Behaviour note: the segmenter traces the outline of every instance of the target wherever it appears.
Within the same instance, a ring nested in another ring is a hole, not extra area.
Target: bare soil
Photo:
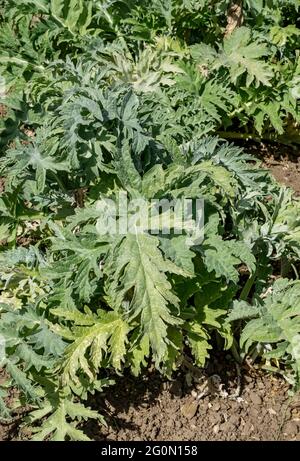
[[[105,416],[107,427],[93,421],[87,422],[83,428],[87,435],[97,441],[249,441],[300,441],[300,394],[289,396],[289,387],[285,380],[277,376],[268,374],[264,371],[246,367],[241,369],[241,392],[239,397],[234,399],[229,398],[236,391],[237,379],[233,360],[221,358],[214,359],[206,370],[207,374],[218,373],[224,384],[224,390],[228,391],[229,397],[225,397],[208,395],[201,399],[187,417],[185,409],[191,407],[196,400],[193,394],[194,387],[187,385],[186,374],[180,373],[171,381],[164,380],[156,371],[150,371],[137,379],[130,375],[118,378],[116,384],[101,394],[94,396],[88,404]],[[15,413],[12,423],[0,424],[0,441],[28,440],[30,435],[29,431],[21,428],[22,416],[26,413],[25,409],[22,413]],[[16,396],[10,395],[11,401]]]
[[[289,156],[286,155],[279,159],[273,156],[266,159],[265,166],[269,168],[272,172],[275,178],[281,183],[287,185],[295,190],[295,195],[300,196],[300,156],[291,159]]]
[[[1,104],[0,105],[0,118],[4,118],[5,117],[7,113],[7,109],[5,105]]]
[[[150,373],[138,380],[128,376],[119,380],[116,386],[107,391],[104,398],[99,395],[94,401],[92,407],[103,410],[109,427],[99,426],[93,422],[88,424],[86,431],[94,440],[121,441],[136,441],[140,440],[151,441],[219,441],[243,441],[300,440],[300,395],[289,396],[287,383],[281,378],[268,374],[264,371],[248,370],[242,369],[242,390],[239,398],[233,399],[209,395],[199,400],[198,408],[187,417],[184,410],[193,403],[192,388],[187,388],[185,376],[180,374],[174,381],[164,381],[156,372]],[[229,395],[233,394],[237,384],[234,368],[231,363],[223,360],[210,365],[210,372],[217,371],[222,378]]]
[[[245,150],[262,160],[262,166],[270,170],[278,182],[286,185],[294,189],[296,196],[300,196],[300,145],[292,147],[280,144],[256,143],[250,141],[241,143]]]
[[[21,423],[22,417],[26,412],[25,408],[20,411],[19,410],[13,413],[13,417],[12,421],[8,422],[0,421],[0,441],[13,440],[17,440],[19,436],[19,427]],[[8,396],[5,400],[8,407],[13,409],[14,402],[17,396],[17,392],[13,389],[11,389]],[[7,374],[0,368],[0,385],[3,385],[7,379]]]

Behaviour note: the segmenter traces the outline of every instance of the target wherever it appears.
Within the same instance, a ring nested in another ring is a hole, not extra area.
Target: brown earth
[[[4,118],[5,117],[7,113],[7,109],[5,105],[1,104],[0,105],[0,118]]]
[[[297,196],[300,196],[300,146],[296,146],[292,147],[279,144],[245,142],[241,143],[247,152],[253,154],[257,157],[262,160],[262,166],[268,169],[270,169],[277,181],[294,189]]]
[[[280,183],[285,184],[294,189],[297,196],[300,196],[300,156],[291,159],[291,158],[287,156],[283,156],[281,160],[273,156],[266,159],[265,166],[271,170],[273,175]]]
[[[18,436],[18,430],[21,423],[22,417],[26,411],[22,409],[21,411],[16,411],[13,415],[13,419],[11,422],[7,422],[1,421],[0,424],[0,441],[11,440],[16,440]],[[8,396],[5,400],[6,403],[9,408],[13,408],[14,402],[17,396],[15,389],[10,389]],[[0,368],[0,385],[4,385],[7,379],[7,374]]]
[[[156,373],[151,373],[138,380],[132,377],[121,378],[116,385],[106,392],[104,397],[98,396],[94,401],[92,406],[105,414],[108,427],[99,426],[93,422],[88,423],[86,431],[90,437],[96,440],[133,441],[141,440],[150,441],[188,441],[223,440],[228,441],[247,440],[251,441],[270,440],[300,440],[300,395],[288,396],[288,384],[281,378],[258,371],[246,372],[242,370],[242,390],[239,398],[233,400],[211,395],[201,398],[195,416],[195,405],[189,417],[184,416],[187,407],[191,407],[196,400],[191,394],[191,388],[187,388],[184,375],[180,375],[173,381],[165,381]],[[231,396],[236,388],[236,378],[231,366],[226,368],[223,359],[221,364],[213,364],[213,369],[218,369],[226,388]]]
[[[207,375],[218,372],[224,385],[223,390],[228,391],[229,397],[208,395],[197,401],[193,395],[194,386],[187,385],[186,374],[179,373],[173,381],[164,380],[156,371],[150,371],[137,379],[130,375],[117,379],[115,385],[106,390],[105,394],[99,394],[91,399],[89,405],[105,416],[107,427],[93,421],[87,422],[83,428],[89,437],[97,441],[208,441],[272,441],[279,440],[300,441],[300,394],[289,396],[289,387],[285,380],[277,376],[268,374],[264,371],[246,367],[241,369],[241,392],[238,398],[231,398],[236,390],[238,384],[234,364],[228,356],[213,361],[207,368]],[[22,413],[16,413],[12,423],[0,424],[0,441],[11,440],[29,440],[30,432],[21,429]],[[188,416],[186,409],[193,407]]]

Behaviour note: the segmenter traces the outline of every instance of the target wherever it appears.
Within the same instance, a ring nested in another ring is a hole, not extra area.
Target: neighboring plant
[[[256,359],[258,355],[262,355],[266,362],[265,368],[272,371],[283,374],[291,383],[299,388],[300,366],[300,307],[299,302],[300,296],[300,282],[286,279],[278,279],[268,291],[270,292],[255,299],[255,304],[251,305],[243,301],[235,301],[232,309],[227,319],[229,321],[248,320],[241,334],[240,343],[241,347],[245,354],[249,354]],[[284,369],[281,364],[285,365]]]
[[[103,1],[31,0],[7,0],[0,9],[0,72],[6,79],[7,93],[6,104],[11,108],[9,122],[4,124],[2,133],[4,142],[16,136],[22,125],[35,122],[24,96],[24,91],[33,77],[49,74],[49,65],[58,59],[65,60],[68,56],[74,64],[80,57],[88,62],[94,60],[107,68],[106,76],[132,84],[136,91],[153,92],[153,99],[162,103],[162,113],[174,111],[174,122],[181,126],[195,127],[199,134],[219,132],[223,138],[280,140],[285,143],[299,142],[299,103],[300,87],[299,26],[299,0],[269,0],[239,2],[242,6],[242,19],[228,29],[231,11],[227,1],[171,0],[126,1],[118,0]]]

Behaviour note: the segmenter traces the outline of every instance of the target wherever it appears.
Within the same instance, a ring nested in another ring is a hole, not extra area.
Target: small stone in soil
[[[181,408],[181,411],[182,415],[189,419],[193,418],[196,414],[198,409],[199,403],[199,401],[189,399]]]
[[[214,435],[215,434],[217,434],[219,432],[220,428],[220,427],[217,423],[213,428]]]
[[[183,425],[182,421],[181,420],[177,420],[175,423],[176,430],[177,429],[181,429]]]
[[[171,419],[167,421],[166,426],[169,428],[173,428],[175,425],[175,421]]]
[[[297,422],[292,421],[288,421],[290,422],[287,422],[284,428],[283,432],[287,434],[288,435],[296,435],[299,431],[298,432],[298,427],[296,423]]]
[[[262,401],[261,397],[255,392],[250,392],[249,395],[249,397],[254,405],[261,405]]]

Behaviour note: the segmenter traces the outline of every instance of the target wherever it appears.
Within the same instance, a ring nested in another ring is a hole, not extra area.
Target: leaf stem
[[[62,192],[67,193],[67,191],[64,185],[58,175],[53,171],[51,171],[52,176],[54,177],[62,191]]]
[[[233,342],[233,343],[231,347],[231,351],[233,356],[235,360],[238,364],[241,364],[243,361],[238,351],[238,347],[236,339],[234,337]]]
[[[257,276],[257,272],[254,272],[248,279],[243,288],[240,296],[240,300],[245,301],[246,301],[253,285]]]

